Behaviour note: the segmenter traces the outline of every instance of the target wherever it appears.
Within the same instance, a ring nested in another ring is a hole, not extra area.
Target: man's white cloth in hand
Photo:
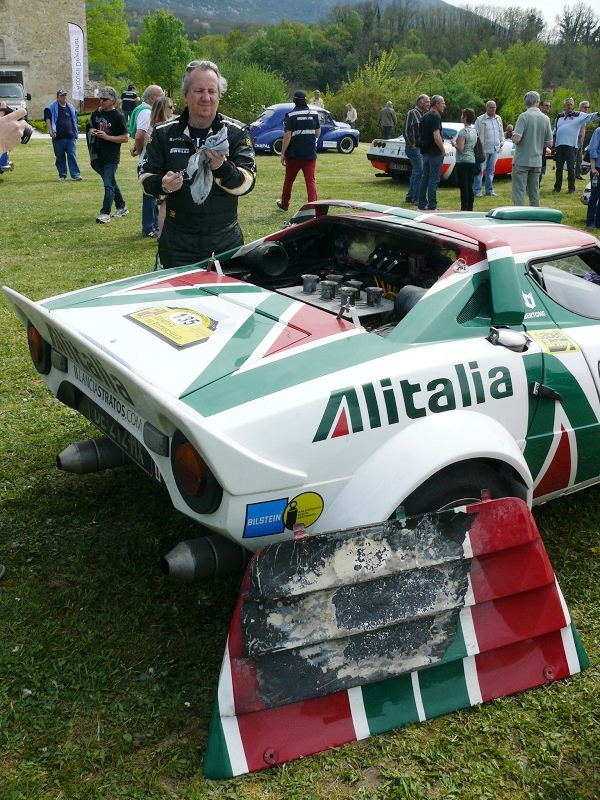
[[[200,205],[204,203],[210,192],[213,182],[213,175],[210,165],[210,157],[207,151],[213,150],[227,158],[229,151],[229,144],[227,136],[227,129],[224,125],[219,132],[208,137],[199,149],[189,160],[186,171],[188,176],[192,181],[191,188],[191,194],[194,202]]]

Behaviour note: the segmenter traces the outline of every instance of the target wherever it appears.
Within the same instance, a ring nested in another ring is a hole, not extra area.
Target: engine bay
[[[310,222],[289,227],[239,257],[235,257],[223,265],[226,272],[265,288],[296,298],[335,314],[350,312],[350,306],[363,325],[370,328],[399,321],[437,280],[459,259],[465,264],[473,263],[480,258],[478,248],[466,242],[449,237],[442,240],[439,235],[425,233],[421,230],[402,228],[391,230],[389,222],[334,216],[328,216]]]

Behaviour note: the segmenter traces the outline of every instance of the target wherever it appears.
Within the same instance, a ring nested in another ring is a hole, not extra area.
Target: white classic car
[[[553,209],[506,207],[484,212],[425,213],[375,204],[330,200],[305,205],[285,228],[211,261],[94,286],[36,302],[6,287],[5,296],[25,327],[33,366],[58,400],[90,420],[104,437],[68,446],[57,458],[62,469],[80,473],[135,463],[165,490],[175,507],[214,533],[180,544],[163,559],[165,571],[186,578],[215,573],[220,565],[254,551],[232,619],[206,751],[205,774],[211,778],[239,775],[575,674],[588,665],[528,507],[600,481],[600,243],[589,233],[560,225],[561,213]]]
[[[388,176],[398,180],[409,176],[412,170],[412,165],[406,154],[404,137],[400,136],[394,139],[386,140],[380,138],[373,140],[367,155],[374,168],[381,171]],[[452,141],[463,126],[462,123],[443,122],[442,134],[446,152],[442,168],[442,181],[446,181],[451,185],[457,185],[456,176],[454,171],[456,151]],[[495,172],[496,176],[511,174],[513,156],[515,145],[509,140],[505,140],[500,153],[496,162]]]

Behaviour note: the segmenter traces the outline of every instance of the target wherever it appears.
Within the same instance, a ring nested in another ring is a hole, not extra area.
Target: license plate
[[[159,473],[151,456],[144,446],[127,430],[85,395],[80,395],[77,410],[114,443],[133,461],[152,477],[160,481],[158,477]]]
[[[389,169],[392,171],[396,171],[405,172],[409,171],[409,165],[405,164],[391,163],[389,165]]]

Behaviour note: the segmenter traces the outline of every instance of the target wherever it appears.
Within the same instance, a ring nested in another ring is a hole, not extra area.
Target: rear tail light
[[[198,451],[181,433],[177,432],[173,439],[171,459],[174,478],[184,500],[193,510],[199,513],[211,513],[217,509],[222,497],[222,489],[215,477]]]
[[[51,347],[49,343],[45,341],[39,331],[35,328],[33,324],[29,323],[27,327],[27,337],[29,350],[34,366],[39,373],[44,375],[49,373],[51,368]]]

